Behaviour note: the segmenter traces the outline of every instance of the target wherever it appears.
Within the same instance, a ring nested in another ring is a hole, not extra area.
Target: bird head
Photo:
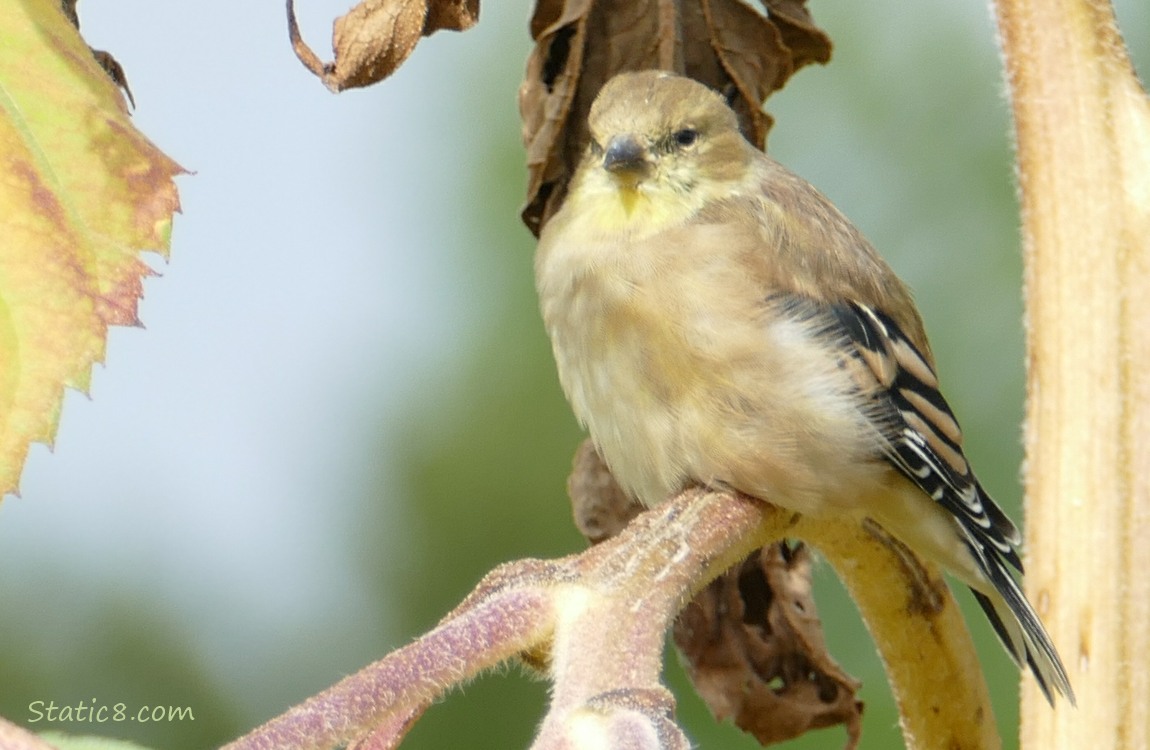
[[[617,75],[605,84],[591,108],[588,123],[590,140],[582,168],[588,181],[600,189],[642,194],[655,199],[686,195],[704,187],[717,190],[728,188],[731,181],[744,175],[752,147],[740,133],[736,116],[720,95],[702,84],[664,71],[650,70]]]

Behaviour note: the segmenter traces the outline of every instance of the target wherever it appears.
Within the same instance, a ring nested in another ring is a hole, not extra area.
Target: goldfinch
[[[695,81],[655,70],[618,75],[603,87],[588,115],[590,142],[561,208],[543,228],[535,260],[536,284],[563,391],[619,483],[648,507],[659,504],[691,484],[729,488],[811,517],[848,514],[871,519],[919,554],[936,562],[970,587],[1011,657],[1030,668],[1047,698],[1074,695],[1056,649],[1010,569],[1021,571],[1019,530],[981,487],[964,456],[959,424],[941,393],[924,327],[909,291],[856,228],[820,192],[746,141],[723,97]]]

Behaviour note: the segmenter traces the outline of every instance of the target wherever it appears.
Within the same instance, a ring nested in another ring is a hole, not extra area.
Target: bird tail
[[[1055,691],[1064,696],[1075,706],[1075,697],[1063,664],[1049,635],[1015,579],[1002,560],[992,554],[975,555],[998,596],[971,589],[1008,653],[1020,667],[1025,664],[1033,674],[1047,700],[1053,707]]]

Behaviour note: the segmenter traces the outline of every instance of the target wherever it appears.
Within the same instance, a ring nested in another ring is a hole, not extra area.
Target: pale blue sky
[[[112,50],[126,70],[137,103],[134,124],[194,175],[178,179],[184,213],[175,219],[171,263],[153,259],[160,276],[147,280],[140,315],[147,329],[113,329],[104,366],[96,366],[90,397],[68,393],[54,452],[33,445],[21,484],[22,496],[0,503],[0,599],[28,598],[38,578],[65,581],[53,611],[70,611],[81,629],[83,608],[111,592],[135,592],[162,602],[221,667],[242,654],[253,664],[285,659],[292,633],[324,630],[348,640],[373,631],[354,587],[340,588],[348,484],[369,473],[387,475],[378,437],[395,410],[465,348],[485,317],[482,253],[468,247],[465,228],[441,220],[442,201],[463,201],[458,170],[476,168],[458,100],[468,86],[491,86],[512,118],[526,44],[525,11],[494,2],[484,9],[484,23],[467,34],[442,34],[424,41],[414,58],[384,86],[334,96],[298,64],[288,44],[283,2],[156,3],[151,0],[80,3],[84,35],[93,46]],[[331,18],[347,9],[344,2],[305,0],[297,11],[306,34],[322,55],[329,47]],[[233,685],[241,701],[268,678],[255,669],[249,685]],[[506,216],[507,232],[523,232],[515,216]],[[521,53],[489,54],[517,44]],[[53,584],[35,600],[52,599]]]

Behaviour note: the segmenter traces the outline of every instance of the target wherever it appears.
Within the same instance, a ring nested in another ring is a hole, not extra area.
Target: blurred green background
[[[331,368],[325,386],[299,390],[265,409],[267,424],[307,434],[306,452],[316,472],[304,492],[214,486],[173,500],[211,528],[151,513],[169,492],[136,487],[78,468],[69,489],[36,490],[71,469],[71,457],[141,433],[129,414],[106,410],[58,456],[36,454],[25,477],[24,496],[0,504],[0,715],[28,725],[32,700],[192,707],[194,722],[29,726],[123,737],[157,748],[208,748],[234,737],[427,630],[494,565],[514,558],[561,556],[584,546],[571,523],[563,485],[580,433],[562,398],[535,305],[531,270],[532,240],[517,218],[525,181],[514,96],[528,47],[526,3],[487,3],[479,27],[462,36],[440,34],[423,43],[407,68],[375,90],[329,97],[289,55],[280,8],[240,10],[225,2],[203,2],[176,19],[149,15],[166,11],[85,0],[88,41],[114,51],[129,72],[143,130],[200,175],[181,181],[186,213],[175,225],[173,262],[148,287],[149,299],[178,295],[183,264],[222,244],[236,253],[203,270],[208,283],[235,289],[236,305],[269,296],[290,308],[339,306],[345,280],[296,291],[278,285],[278,258],[291,238],[268,239],[342,184],[348,213],[338,231],[324,215],[311,218],[308,252],[322,269],[344,263],[348,245],[387,249],[396,273],[429,308],[389,308],[388,323],[405,333],[365,341],[342,329],[312,332],[356,355],[316,354],[306,339],[287,343],[253,382],[270,384],[318,359]],[[917,293],[949,399],[966,429],[970,457],[987,488],[1018,518],[1023,369],[1019,244],[1007,114],[992,23],[983,4],[814,1],[811,9],[837,45],[830,66],[803,70],[766,108],[776,117],[769,150],[829,195],[861,228]],[[546,685],[512,669],[482,678],[428,711],[404,748],[526,748],[545,708]],[[822,564],[816,590],[832,654],[864,684],[864,750],[901,746],[897,718],[874,648],[834,575]],[[1016,746],[1018,676],[966,592],[958,592],[982,654],[1006,747]],[[181,465],[196,465],[209,444],[240,458],[265,450],[266,435],[212,422],[199,432],[175,427],[143,435],[146,441],[177,445]],[[670,656],[668,672],[688,734],[700,748],[753,748],[754,741],[713,722]],[[1141,72],[1148,68],[1150,16],[1144,2],[1125,0],[1117,7]],[[301,18],[318,51],[342,2],[300,4]],[[211,180],[246,180],[236,216],[211,212]],[[132,339],[142,358],[163,359],[164,312],[145,309],[148,335]],[[184,304],[193,326],[219,326],[221,339],[243,319],[199,302]],[[430,270],[407,271],[401,232],[424,231]],[[219,372],[247,366],[244,345],[213,352],[208,341],[203,354]],[[160,413],[199,392],[192,378],[138,409]],[[94,539],[81,548],[68,539],[79,508],[89,503]],[[830,728],[788,744],[788,748],[841,747],[843,730]],[[331,148],[344,172],[308,172],[308,153]],[[253,156],[243,178],[211,154],[238,147]],[[120,369],[115,342],[93,396],[101,403]],[[295,194],[260,196],[279,174],[300,179]],[[272,315],[252,332],[253,349],[282,331]],[[123,551],[162,531],[168,541],[134,557]],[[263,255],[259,276],[235,269],[241,255]],[[229,227],[227,243],[198,234],[213,223]],[[379,371],[355,358],[378,346]],[[263,568],[278,554],[306,565]],[[238,144],[245,121],[265,129]],[[73,397],[63,428],[86,406]],[[178,470],[158,463],[139,470],[160,475]],[[226,515],[250,501],[252,518]]]

